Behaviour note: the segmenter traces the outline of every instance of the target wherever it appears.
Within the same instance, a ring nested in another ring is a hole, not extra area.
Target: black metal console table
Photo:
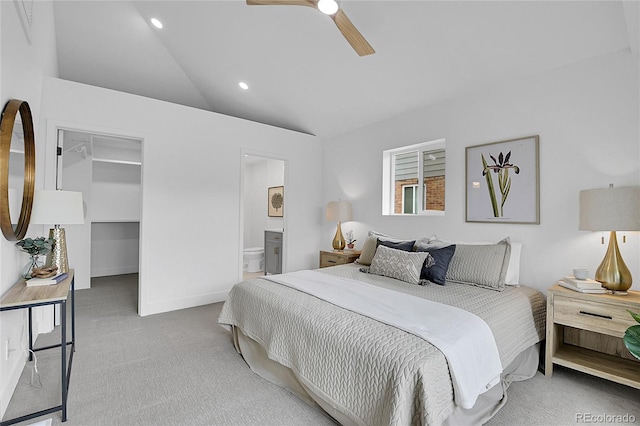
[[[61,404],[53,407],[11,419],[1,421],[0,426],[5,426],[31,419],[55,412],[61,411],[62,423],[67,421],[67,400],[73,357],[75,350],[75,294],[74,271],[70,269],[68,278],[56,285],[27,287],[24,279],[20,280],[10,288],[0,300],[0,311],[5,311],[28,308],[29,334],[29,349],[35,352],[59,347],[61,352]],[[32,314],[32,308],[47,305],[60,305],[60,324],[61,338],[59,344],[35,348],[33,347]],[[71,298],[71,341],[67,341],[67,301],[69,294]],[[70,346],[69,359],[67,364],[67,346]],[[29,360],[32,360],[32,352],[29,352]]]

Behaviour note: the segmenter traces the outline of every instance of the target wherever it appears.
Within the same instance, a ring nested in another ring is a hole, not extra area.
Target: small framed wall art
[[[466,147],[466,222],[505,223],[539,224],[539,135],[525,137]]]
[[[268,217],[283,217],[284,203],[284,186],[279,186],[275,187],[268,187]]]

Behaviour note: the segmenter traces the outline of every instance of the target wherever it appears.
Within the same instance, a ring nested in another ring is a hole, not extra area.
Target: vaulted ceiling
[[[325,137],[335,135],[479,89],[609,53],[626,49],[638,54],[638,2],[604,1],[370,1],[342,0],[339,4],[377,53],[360,58],[339,32],[331,18],[311,8],[295,6],[248,6],[244,0],[214,1],[54,1],[59,70],[61,78],[225,114]],[[149,23],[153,16],[165,25],[159,30]],[[249,91],[238,88],[240,80],[249,84]]]

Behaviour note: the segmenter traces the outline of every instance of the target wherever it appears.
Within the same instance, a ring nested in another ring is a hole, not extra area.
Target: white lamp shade
[[[640,231],[640,187],[615,187],[585,190],[579,192],[580,217],[579,220],[579,230],[596,231]]]
[[[37,190],[34,195],[34,199],[30,223],[35,224],[63,225],[78,224],[84,224],[84,212],[81,192],[64,191],[54,190]]]
[[[338,200],[340,201],[332,201],[327,204],[326,215],[326,219],[330,221],[339,222],[343,222],[352,220],[352,209],[350,201]]]

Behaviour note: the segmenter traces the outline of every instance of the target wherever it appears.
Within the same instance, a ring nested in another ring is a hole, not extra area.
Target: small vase
[[[40,255],[31,255],[30,260],[25,266],[22,270],[21,277],[28,279],[32,278],[32,272],[34,268],[43,267],[44,263],[40,261]]]

